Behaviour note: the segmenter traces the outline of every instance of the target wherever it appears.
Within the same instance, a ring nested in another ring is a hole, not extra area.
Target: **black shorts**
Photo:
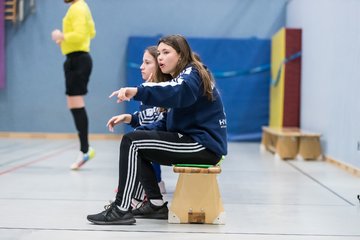
[[[66,95],[71,96],[84,95],[88,92],[87,87],[92,69],[92,60],[90,54],[86,52],[73,52],[66,55],[66,60],[64,63],[65,82],[66,88]]]

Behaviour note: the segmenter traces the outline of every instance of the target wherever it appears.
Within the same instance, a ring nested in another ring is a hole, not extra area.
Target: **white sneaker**
[[[78,157],[76,162],[71,165],[71,170],[79,170],[82,165],[83,165],[89,160],[93,158],[94,158],[95,154],[95,150],[93,148],[89,147],[89,149],[87,153],[82,153],[81,151]]]
[[[160,189],[161,194],[166,194],[166,190],[164,181],[160,181],[158,184]]]

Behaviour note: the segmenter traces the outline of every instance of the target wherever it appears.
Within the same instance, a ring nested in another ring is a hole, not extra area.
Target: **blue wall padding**
[[[221,93],[227,115],[228,133],[228,139],[231,141],[258,141],[261,137],[261,126],[268,125],[269,107],[269,95],[270,73],[268,69],[254,74],[244,74],[247,70],[270,64],[270,50],[271,44],[270,40],[253,38],[249,39],[230,39],[198,38],[187,38],[193,50],[199,54],[203,62],[216,76],[216,83]],[[138,67],[141,63],[144,49],[148,46],[157,44],[159,37],[130,37],[128,41],[127,52],[127,86],[134,86],[139,85],[142,81],[140,71]],[[135,101],[130,101],[126,106],[126,112],[131,113],[138,109],[139,103]],[[238,75],[234,77],[221,77],[223,73],[230,71],[239,71]],[[125,131],[131,131],[131,127],[127,127]]]

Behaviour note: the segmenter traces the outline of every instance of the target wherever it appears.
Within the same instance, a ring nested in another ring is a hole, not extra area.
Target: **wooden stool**
[[[320,140],[321,134],[306,133],[302,133],[300,137],[298,157],[305,160],[310,160],[310,159],[314,160],[318,160],[322,159],[322,150]]]
[[[298,139],[301,134],[300,129],[296,128],[280,128],[262,127],[263,130],[261,147],[267,150],[274,153],[276,158],[285,159],[293,159],[297,156],[298,152],[299,141]]]
[[[173,171],[177,173],[180,173],[178,179],[175,192],[170,206],[168,220],[169,223],[196,223],[219,224],[225,224],[225,214],[219,189],[217,180],[217,176],[221,171],[220,166],[212,166],[208,168],[190,167],[182,167],[175,164]]]

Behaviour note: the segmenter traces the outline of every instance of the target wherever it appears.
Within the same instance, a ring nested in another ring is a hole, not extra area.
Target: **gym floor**
[[[360,239],[360,213],[359,202],[356,197],[360,192],[360,178],[324,161],[276,160],[269,152],[261,153],[259,143],[229,143],[229,153],[222,165],[222,172],[218,177],[219,184],[226,214],[226,225],[178,224],[169,224],[164,220],[138,220],[135,226],[99,226],[89,223],[86,219],[86,215],[100,212],[115,196],[114,190],[117,186],[119,140],[95,140],[90,142],[96,151],[96,157],[88,163],[79,171],[72,171],[68,168],[77,156],[78,143],[76,139],[38,139],[0,138],[0,240],[17,239],[36,240],[77,239],[75,240],[110,239],[199,239],[245,239],[308,240],[337,239],[341,240]],[[167,193],[164,198],[171,203],[172,195],[176,184],[177,174],[172,172],[172,167],[162,167]]]

